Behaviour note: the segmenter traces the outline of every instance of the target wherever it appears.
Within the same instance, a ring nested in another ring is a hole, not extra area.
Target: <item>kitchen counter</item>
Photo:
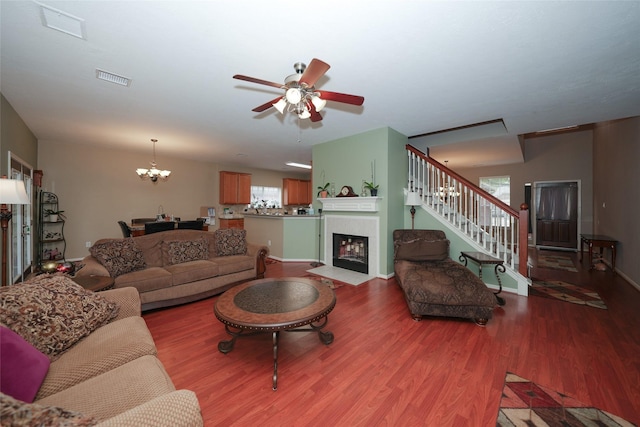
[[[247,240],[268,246],[270,250],[269,256],[280,261],[301,261],[310,262],[318,259],[318,245],[320,221],[320,215],[273,215],[244,213],[244,226],[247,231]]]
[[[321,215],[310,215],[306,214],[302,215],[294,215],[286,214],[288,215],[276,214],[265,214],[243,213],[244,217],[247,218],[249,217],[254,218],[277,219],[306,219],[317,218]]]

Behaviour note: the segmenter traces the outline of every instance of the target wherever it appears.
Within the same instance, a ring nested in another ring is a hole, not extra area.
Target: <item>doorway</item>
[[[579,180],[570,181],[555,181],[533,182],[533,205],[532,214],[534,221],[534,239],[537,248],[547,248],[573,250],[578,250],[578,239],[581,216],[581,193]]]
[[[9,237],[11,244],[9,249],[10,261],[8,265],[11,283],[22,281],[25,275],[31,272],[33,260],[34,243],[31,231],[33,227],[33,209],[31,204],[25,205],[14,205],[10,225]],[[13,153],[9,152],[9,163],[10,179],[23,180],[29,200],[33,201],[33,168]]]

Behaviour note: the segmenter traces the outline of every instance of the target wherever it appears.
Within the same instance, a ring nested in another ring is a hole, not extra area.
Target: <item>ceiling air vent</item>
[[[96,78],[124,86],[129,87],[131,82],[131,79],[108,72],[100,69],[96,69]]]

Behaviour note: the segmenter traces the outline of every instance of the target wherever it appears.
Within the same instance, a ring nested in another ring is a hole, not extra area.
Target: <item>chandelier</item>
[[[304,83],[300,84],[299,82],[306,67],[304,63],[296,63],[294,66],[296,73],[287,77],[285,81],[286,90],[285,95],[272,105],[283,115],[285,111],[297,114],[301,120],[311,117],[311,104],[316,112],[320,112],[325,106],[327,101],[320,98],[319,93],[315,91],[315,87]]]
[[[166,170],[159,170],[156,163],[155,158],[155,144],[157,141],[157,139],[150,139],[153,143],[153,161],[150,162],[151,168],[149,169],[143,168],[139,168],[135,171],[141,179],[144,180],[150,179],[152,182],[156,183],[160,179],[166,181],[169,177],[172,171]]]

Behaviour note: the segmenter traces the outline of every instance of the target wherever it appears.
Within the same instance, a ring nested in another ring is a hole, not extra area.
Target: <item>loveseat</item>
[[[497,304],[496,297],[472,271],[449,257],[449,241],[442,230],[393,230],[394,250],[394,269],[396,280],[403,291],[410,313],[415,320],[420,320],[423,315],[453,317],[472,319],[479,325],[485,325],[492,316],[493,310]]]
[[[0,289],[0,417],[3,426],[54,425],[145,426],[202,426],[203,422],[197,397],[191,390],[176,390],[158,357],[155,345],[141,314],[139,293],[133,288],[124,288],[95,293],[84,289],[67,277],[43,275],[29,281]]]
[[[246,239],[246,230],[234,229],[219,229],[214,232],[184,229],[178,229],[134,237],[98,240],[90,249],[90,254],[83,259],[84,266],[77,272],[77,276],[95,275],[100,276],[110,276],[114,281],[114,288],[133,287],[139,290],[143,311],[190,302],[221,293],[240,282],[264,277],[268,247],[249,243]]]

